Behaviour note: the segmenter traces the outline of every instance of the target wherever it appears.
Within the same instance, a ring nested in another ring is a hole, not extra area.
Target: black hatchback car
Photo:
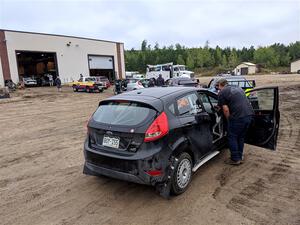
[[[111,97],[99,103],[99,106],[92,116],[88,123],[88,133],[84,145],[84,154],[85,158],[84,173],[91,175],[102,175],[127,181],[156,186],[161,195],[169,196],[170,191],[175,194],[181,194],[187,189],[193,174],[199,167],[219,153],[227,145],[225,126],[225,121],[221,112],[216,111],[214,106],[217,105],[217,95],[206,89],[201,89],[190,87],[162,87],[138,90]],[[276,146],[279,123],[278,96],[278,86],[251,90],[249,100],[254,103],[255,113],[252,124],[247,135],[247,143],[275,150]]]

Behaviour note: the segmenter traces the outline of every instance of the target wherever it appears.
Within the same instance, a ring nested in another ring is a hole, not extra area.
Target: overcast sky
[[[124,42],[126,49],[139,49],[142,40],[146,39],[152,46],[157,42],[161,46],[179,43],[188,47],[204,46],[207,39],[211,46],[234,47],[270,45],[277,42],[286,44],[300,40],[300,0],[256,0],[252,1],[248,0],[190,0],[184,1],[158,0],[118,0],[97,1],[93,0],[81,1],[51,0],[53,1],[0,0],[0,29],[7,29],[68,35]]]

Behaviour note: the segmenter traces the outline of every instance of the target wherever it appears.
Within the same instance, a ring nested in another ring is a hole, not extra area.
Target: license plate
[[[103,141],[102,145],[105,146],[113,148],[119,148],[119,145],[120,139],[116,137],[112,137],[106,136],[104,135]]]

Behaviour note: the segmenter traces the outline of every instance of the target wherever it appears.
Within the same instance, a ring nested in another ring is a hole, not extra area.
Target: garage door
[[[90,69],[113,69],[113,61],[112,57],[102,56],[89,56],[89,65]]]

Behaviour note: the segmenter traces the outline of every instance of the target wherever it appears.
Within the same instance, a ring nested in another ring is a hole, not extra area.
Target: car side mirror
[[[210,114],[205,113],[207,112],[201,112],[203,113],[199,113],[195,115],[195,119],[197,123],[200,123],[207,122],[211,121],[211,119],[209,115]]]

